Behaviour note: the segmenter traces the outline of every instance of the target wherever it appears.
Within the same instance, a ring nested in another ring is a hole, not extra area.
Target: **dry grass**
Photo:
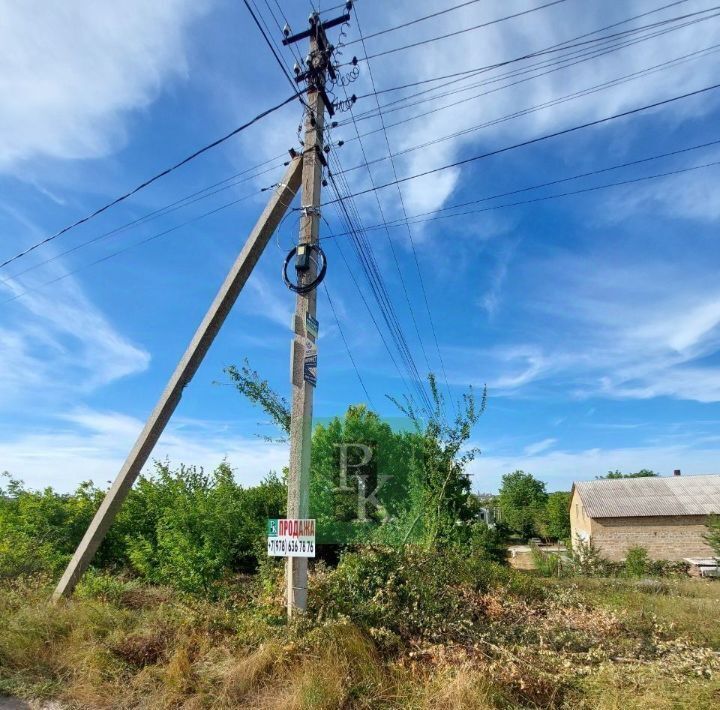
[[[653,617],[673,634],[684,636],[700,644],[720,651],[720,582],[708,580],[668,580],[661,583],[660,594],[644,588],[636,582],[620,580],[585,579],[576,581],[577,586],[596,604],[625,612],[629,617],[641,620]]]
[[[482,600],[487,620],[477,631],[476,642],[462,645],[399,643],[385,629],[363,629],[343,619],[285,627],[268,611],[237,603],[212,603],[181,598],[167,590],[131,588],[105,598],[80,598],[51,607],[47,603],[47,588],[20,586],[0,590],[0,692],[28,699],[58,699],[65,707],[104,710],[183,708],[190,709],[258,708],[291,710],[345,708],[404,708],[415,710],[506,708],[597,708],[601,710],[629,710],[633,708],[714,708],[720,706],[720,655],[713,652],[720,638],[720,583],[670,582],[658,593],[629,582],[595,580],[549,581],[550,597],[542,602],[491,592]]]

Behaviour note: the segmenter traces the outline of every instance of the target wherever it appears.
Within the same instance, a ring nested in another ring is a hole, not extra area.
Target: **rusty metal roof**
[[[606,479],[574,483],[573,490],[577,490],[584,506],[586,514],[593,518],[667,516],[720,514],[720,474],[707,475],[658,477],[626,479]]]

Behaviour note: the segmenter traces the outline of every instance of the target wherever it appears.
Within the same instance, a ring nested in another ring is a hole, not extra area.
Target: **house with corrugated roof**
[[[582,542],[591,542],[604,558],[614,561],[622,561],[630,548],[640,546],[647,549],[650,559],[675,560],[712,557],[713,553],[706,540],[708,515],[720,513],[720,475],[703,475],[681,476],[678,470],[672,477],[605,479],[573,483],[570,512],[573,546],[577,547]]]

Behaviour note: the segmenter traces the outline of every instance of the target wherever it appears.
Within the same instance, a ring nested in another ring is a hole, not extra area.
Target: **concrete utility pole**
[[[290,471],[287,512],[289,518],[307,518],[309,503],[310,444],[313,388],[315,383],[316,288],[324,276],[326,264],[318,244],[320,191],[322,182],[324,111],[333,116],[334,109],[325,92],[326,75],[337,78],[331,62],[333,48],[327,41],[325,30],[348,21],[351,17],[347,13],[322,23],[317,12],[310,16],[310,29],[290,37],[288,28],[283,43],[287,45],[305,38],[311,39],[306,71],[296,67],[296,83],[308,83],[308,93],[303,156],[291,151],[291,160],[287,171],[250,235],[167,385],[128,457],[97,512],[55,590],[53,600],[70,595],[91,561],[180,400],[183,390],[196,372],[268,242],[302,183],[302,209],[299,244],[288,256],[284,271],[286,283],[297,295],[292,353],[292,405]],[[307,558],[289,558],[287,559],[288,613],[305,609],[307,594]],[[294,254],[298,279],[297,284],[290,283],[287,274],[288,261]],[[317,274],[318,263],[323,265]]]
[[[293,199],[300,184],[303,158],[294,156],[282,180],[252,231],[169,381],[132,450],[94,517],[80,544],[74,554],[53,594],[53,600],[70,595],[90,563],[136,479],[181,399],[183,389],[190,381],[200,365],[268,242]]]
[[[317,292],[314,288],[306,293],[298,292],[293,323],[294,334],[291,351],[291,372],[292,394],[290,437],[290,455],[287,506],[287,518],[309,518],[310,463],[314,384],[314,367],[309,378],[307,371],[308,362],[316,360],[315,332],[307,327],[309,321],[315,324]],[[300,230],[299,234],[298,259],[304,254],[312,255],[311,247],[319,243],[320,202],[323,162],[323,136],[325,111],[334,112],[324,89],[328,70],[334,71],[329,63],[332,51],[325,36],[325,27],[330,23],[321,23],[316,14],[310,16],[310,30],[285,39],[283,44],[290,44],[309,35],[310,43],[306,73],[297,76],[297,81],[308,81],[307,108],[305,118]],[[307,593],[308,560],[304,557],[286,557],[287,612],[289,617],[306,609]],[[310,257],[306,272],[298,270],[299,286],[312,283],[317,278],[317,263]]]

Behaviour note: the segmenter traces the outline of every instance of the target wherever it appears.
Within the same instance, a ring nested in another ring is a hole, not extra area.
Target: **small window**
[[[576,517],[579,517],[580,515],[580,507],[578,503],[576,503]]]

